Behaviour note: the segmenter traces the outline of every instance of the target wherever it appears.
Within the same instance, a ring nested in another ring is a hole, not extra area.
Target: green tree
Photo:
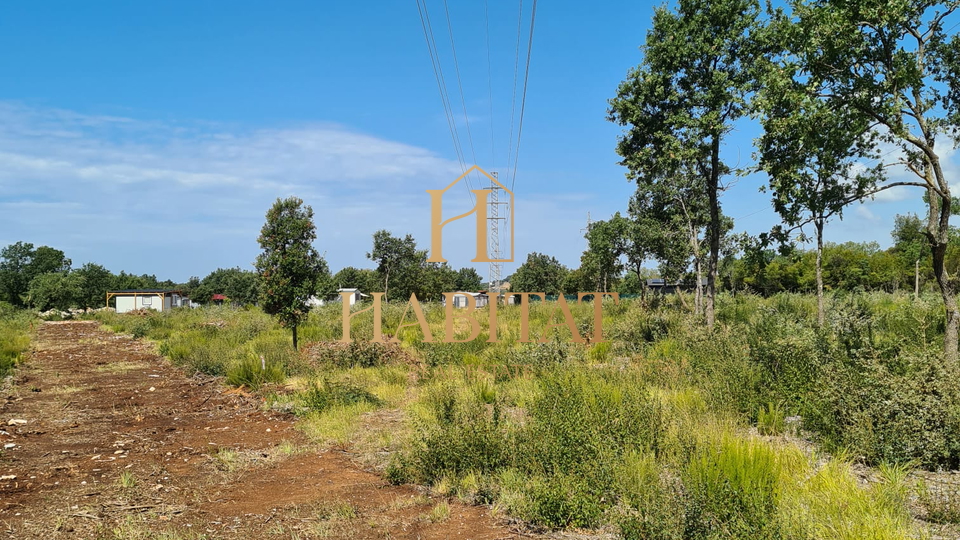
[[[723,138],[733,129],[733,123],[747,111],[757,81],[752,69],[759,54],[760,7],[756,0],[679,0],[675,12],[665,7],[657,8],[643,48],[644,59],[620,85],[617,97],[610,101],[610,119],[630,128],[620,139],[617,149],[631,179],[660,179],[668,182],[685,178],[684,168],[701,177],[707,200],[707,285],[705,311],[707,325],[712,328],[714,323],[714,303],[723,220],[719,202],[720,180],[731,171],[719,158]]]
[[[264,251],[256,259],[256,269],[260,276],[260,304],[266,313],[277,316],[282,325],[291,328],[294,350],[298,347],[297,328],[306,318],[309,312],[307,301],[317,290],[319,282],[328,271],[326,263],[312,245],[317,238],[312,208],[304,205],[301,199],[293,197],[278,199],[266,215],[266,222],[257,241]]]
[[[625,251],[624,246],[627,240],[630,223],[628,219],[623,217],[618,212],[607,221],[598,221],[591,224],[585,235],[588,242],[588,247],[581,258],[580,270],[585,273],[584,280],[580,280],[576,287],[584,290],[606,292],[613,286],[623,270],[623,264],[621,258]]]
[[[455,286],[456,290],[471,291],[477,291],[485,288],[482,276],[472,267],[464,267],[457,271],[457,276]]]
[[[259,295],[259,278],[256,272],[241,269],[238,267],[225,269],[219,268],[208,275],[193,289],[191,299],[201,303],[208,303],[214,294],[222,294],[231,300],[242,305],[256,303]]]
[[[763,70],[763,89],[758,93],[757,106],[764,131],[758,141],[759,155],[758,169],[767,172],[774,207],[785,224],[774,229],[774,236],[782,242],[791,240],[792,234],[799,231],[799,241],[806,241],[805,226],[813,224],[816,243],[815,277],[819,324],[823,326],[825,319],[822,267],[824,226],[832,216],[842,219],[843,208],[865,197],[881,173],[878,168],[866,169],[857,162],[862,157],[879,157],[871,151],[874,135],[868,117],[847,109],[840,109],[808,91],[805,81],[800,80],[801,67],[791,54],[776,56],[772,68]],[[793,35],[789,22],[782,20],[778,25],[780,38],[787,40]]]
[[[411,292],[416,292],[417,286],[416,282],[421,270],[426,263],[427,254],[426,250],[418,250],[414,238],[408,234],[403,238],[395,237],[386,230],[380,230],[373,234],[373,247],[371,252],[367,253],[367,257],[377,263],[377,271],[382,280],[384,293],[384,300],[387,300],[391,279],[393,279],[398,297],[404,300],[408,299]]]
[[[27,302],[31,307],[40,311],[45,311],[50,309],[65,310],[78,306],[78,300],[82,293],[82,280],[75,272],[46,272],[37,276],[30,282],[27,295]]]
[[[568,270],[555,257],[535,252],[528,255],[526,261],[518,267],[512,276],[510,292],[542,292],[546,294],[554,295],[563,293],[564,283]]]
[[[419,299],[424,300],[440,300],[443,293],[458,290],[457,284],[459,276],[458,272],[445,263],[426,262],[421,272],[416,293]]]
[[[72,273],[77,276],[80,282],[77,303],[79,307],[99,307],[103,306],[106,292],[114,287],[115,276],[108,270],[100,265],[92,263],[87,263]]]
[[[958,336],[960,317],[954,287],[944,264],[949,241],[949,218],[955,212],[948,179],[942,167],[942,147],[937,139],[953,137],[960,117],[960,40],[945,29],[944,20],[957,9],[958,3],[905,0],[894,5],[876,0],[852,2],[837,0],[796,1],[792,3],[797,35],[792,41],[807,89],[836,108],[864,115],[877,126],[877,144],[884,142],[902,150],[900,155],[883,154],[882,165],[902,164],[916,177],[916,181],[890,182],[887,178],[880,182],[877,189],[899,185],[920,187],[927,195],[926,234],[931,247],[934,276],[938,284],[946,313],[944,358],[952,364],[958,363]]]
[[[45,273],[64,272],[69,271],[72,263],[62,251],[46,246],[35,248],[32,243],[17,242],[0,250],[0,299],[22,308],[26,303],[26,299],[30,282],[36,277]]]
[[[380,278],[374,270],[366,269],[360,269],[353,267],[345,267],[336,273],[331,280],[331,286],[334,291],[341,288],[356,288],[365,292],[375,291],[379,288]]]
[[[921,276],[933,276],[932,259],[930,246],[926,233],[925,223],[915,214],[909,213],[895,216],[894,228],[891,234],[894,244],[890,250],[899,258],[900,273],[904,278],[911,277],[903,280],[911,283],[914,287],[915,295],[919,295]]]

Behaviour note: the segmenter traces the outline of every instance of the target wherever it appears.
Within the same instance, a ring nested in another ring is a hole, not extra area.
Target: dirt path
[[[319,452],[293,427],[293,418],[260,410],[257,400],[232,392],[215,381],[189,378],[154,353],[149,344],[103,331],[93,322],[46,323],[38,328],[32,358],[20,372],[16,387],[0,396],[0,532],[0,537],[18,538],[349,538],[498,539],[518,536],[490,516],[487,508],[449,503],[425,495],[413,486],[390,486],[378,476],[358,469],[341,452]]]

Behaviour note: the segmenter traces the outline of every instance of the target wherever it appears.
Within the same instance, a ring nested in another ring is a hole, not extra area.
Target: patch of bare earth
[[[45,323],[37,329],[31,360],[20,370],[15,386],[0,397],[0,538],[153,538],[164,532],[164,538],[364,538],[483,539],[512,538],[521,536],[493,518],[485,506],[468,506],[430,496],[413,486],[392,486],[375,474],[361,470],[342,452],[317,450],[294,426],[294,418],[262,409],[259,400],[224,387],[217,380],[189,376],[159,357],[148,343],[103,331],[93,322]]]

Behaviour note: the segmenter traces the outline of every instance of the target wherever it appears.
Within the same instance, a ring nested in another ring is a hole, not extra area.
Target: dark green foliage
[[[356,340],[348,344],[337,343],[325,346],[319,346],[314,349],[314,357],[318,362],[326,363],[338,368],[371,367],[386,365],[397,362],[403,358],[403,354],[398,346],[394,344],[372,342],[364,340]]]
[[[417,292],[419,275],[426,264],[427,254],[426,250],[418,250],[415,239],[408,234],[403,238],[395,237],[387,230],[380,230],[373,234],[373,246],[371,252],[367,253],[367,258],[377,263],[376,271],[380,278],[385,300],[391,299],[403,301],[409,298],[411,293]]]
[[[555,258],[541,253],[532,253],[527,256],[526,261],[519,266],[511,278],[511,292],[538,292],[553,295],[565,293],[563,289],[564,280],[569,270]]]
[[[293,347],[297,348],[297,327],[305,321],[309,312],[308,299],[316,294],[321,284],[330,277],[326,263],[311,244],[317,239],[312,207],[303,205],[303,201],[294,196],[283,200],[278,199],[268,213],[258,241],[263,251],[257,258],[256,267],[260,277],[260,303],[266,313],[277,316],[282,326],[293,329]]]
[[[858,358],[834,363],[826,367],[804,410],[806,427],[813,430],[829,450],[845,449],[873,464],[884,462],[903,463],[914,461],[924,466],[957,468],[960,460],[960,374],[944,364],[937,353],[929,352],[913,356],[904,355],[891,362],[865,353]]]
[[[211,298],[214,294],[222,294],[227,297],[228,301],[243,305],[256,303],[259,293],[258,289],[259,285],[257,273],[251,271],[243,270],[239,268],[232,268],[228,269],[217,269],[195,284],[190,293],[190,298],[194,301],[203,304],[209,303]]]
[[[346,383],[337,383],[324,380],[321,385],[314,383],[305,391],[298,394],[298,398],[307,411],[322,412],[336,405],[347,405],[361,403],[367,403],[378,406],[382,403],[377,397],[362,388]]]
[[[27,297],[30,284],[33,279],[44,274],[53,273],[64,273],[69,271],[71,264],[71,260],[65,257],[64,252],[47,246],[34,247],[31,243],[18,242],[0,250],[0,301],[4,301],[19,307],[24,307],[27,303]]]

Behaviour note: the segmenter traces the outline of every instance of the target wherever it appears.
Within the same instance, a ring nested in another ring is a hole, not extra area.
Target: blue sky
[[[371,2],[30,2],[5,5],[0,26],[0,160],[0,245],[22,240],[64,249],[76,265],[97,261],[112,270],[154,274],[179,281],[223,267],[250,268],[258,252],[256,239],[267,209],[277,197],[298,195],[316,210],[319,248],[334,271],[344,266],[369,266],[370,235],[378,228],[415,236],[424,249],[429,244],[429,190],[444,187],[459,171],[414,0]],[[565,0],[539,3],[516,185],[516,262],[533,250],[552,254],[569,266],[578,265],[588,211],[595,220],[625,209],[632,190],[614,152],[619,127],[606,120],[606,103],[631,66],[637,64],[655,4],[632,1],[577,2]],[[492,99],[489,91],[483,1],[450,2],[450,12],[477,165],[506,175],[518,2],[489,0]],[[845,220],[827,227],[828,240],[874,240],[886,247],[895,213],[921,210],[919,193],[894,192],[848,211]],[[722,199],[724,211],[736,219],[736,229],[758,234],[777,221],[758,177],[739,178]],[[442,1],[426,0],[468,162],[474,163],[467,141]],[[470,228],[457,222],[446,228],[444,254],[454,266],[471,265]],[[756,127],[746,121],[729,137],[723,153],[732,165],[749,164]],[[449,214],[470,207],[465,190],[451,196]],[[531,1],[525,1],[522,53],[525,49]],[[951,150],[947,149],[949,169],[956,170]]]

